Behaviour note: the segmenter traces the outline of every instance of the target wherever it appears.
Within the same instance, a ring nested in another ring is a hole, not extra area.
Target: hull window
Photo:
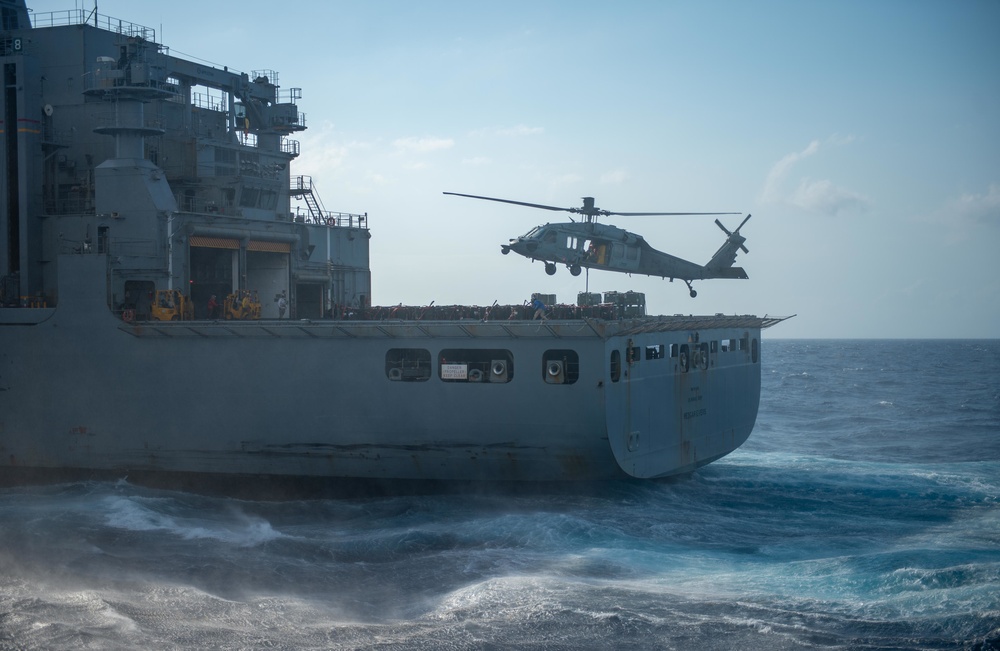
[[[385,367],[387,377],[393,381],[427,381],[431,375],[431,356],[429,351],[425,349],[405,348],[395,348],[387,351]]]
[[[650,345],[646,346],[645,352],[645,356],[647,360],[651,360],[660,359],[664,358],[664,354],[665,348],[663,344],[657,345]]]
[[[692,355],[690,364],[691,366],[705,371],[709,365],[709,348],[707,343],[695,344],[692,351]]]
[[[513,357],[511,351],[504,349],[445,349],[440,352],[439,376],[442,381],[449,382],[472,383],[506,383],[511,381],[513,377]]]
[[[545,351],[543,355],[542,373],[544,381],[548,384],[574,384],[579,378],[579,357],[576,351],[568,349],[554,349]]]
[[[612,382],[619,382],[621,375],[621,358],[620,351],[616,350],[612,350],[610,358],[610,377]]]
[[[759,358],[758,341],[755,337],[752,341],[751,350],[751,357],[753,363],[757,363]]]

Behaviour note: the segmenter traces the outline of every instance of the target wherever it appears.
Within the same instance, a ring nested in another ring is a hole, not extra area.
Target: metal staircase
[[[290,195],[304,201],[308,211],[309,221],[316,223],[325,223],[326,219],[326,211],[313,185],[311,176],[301,175],[291,178]]]

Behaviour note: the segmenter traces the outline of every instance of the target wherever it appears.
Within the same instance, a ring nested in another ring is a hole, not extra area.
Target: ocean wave
[[[171,534],[186,540],[204,539],[213,540],[241,547],[251,547],[281,538],[283,534],[274,530],[270,523],[262,518],[251,516],[234,507],[230,509],[226,519],[207,519],[191,515],[180,516],[154,508],[148,499],[117,496],[108,496],[103,503],[106,524],[111,527],[137,532],[161,532]],[[170,501],[160,500],[156,506],[170,505]]]

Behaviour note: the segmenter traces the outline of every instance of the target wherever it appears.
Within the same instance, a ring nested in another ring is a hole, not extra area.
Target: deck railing
[[[141,25],[97,13],[96,11],[80,9],[40,13],[31,13],[32,26],[36,28],[75,25],[91,25],[95,27],[128,36],[155,42],[155,30]]]

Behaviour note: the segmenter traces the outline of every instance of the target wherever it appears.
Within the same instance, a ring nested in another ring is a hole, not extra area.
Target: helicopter
[[[749,213],[736,229],[730,231],[717,218],[715,222],[728,238],[707,263],[700,265],[654,249],[641,236],[612,225],[598,223],[596,218],[613,215],[632,216],[741,215],[737,212],[692,213],[684,212],[617,212],[596,208],[594,197],[583,197],[583,207],[567,208],[489,197],[451,192],[443,192],[449,195],[492,201],[581,215],[582,222],[571,219],[569,223],[543,224],[501,246],[503,255],[513,252],[533,260],[543,260],[547,275],[556,274],[557,264],[564,264],[573,276],[578,276],[583,269],[594,269],[631,274],[635,273],[685,281],[692,299],[698,295],[691,281],[716,278],[748,279],[743,267],[733,267],[738,250],[749,253],[740,230],[750,218]]]

